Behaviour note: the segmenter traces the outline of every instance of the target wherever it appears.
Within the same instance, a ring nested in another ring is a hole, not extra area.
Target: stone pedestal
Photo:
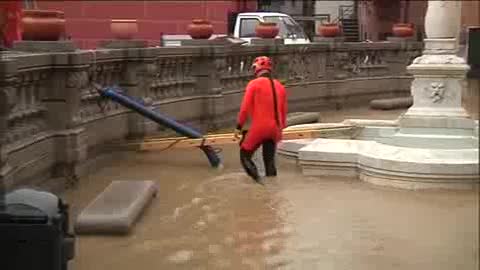
[[[15,83],[15,76],[17,69],[16,63],[12,60],[2,59],[0,62],[0,209],[4,198],[3,196],[7,189],[9,180],[10,180],[12,168],[8,163],[8,154],[5,148],[5,138],[8,126],[8,118],[12,108],[14,107],[16,97],[13,86]]]
[[[206,112],[202,124],[209,130],[216,130],[223,126],[225,119],[225,112],[224,97],[222,91],[220,72],[213,72],[211,71],[226,70],[226,59],[219,57],[214,59],[209,56],[202,56],[204,57],[194,58],[192,69],[192,75],[196,81],[196,88],[201,94],[206,96],[203,103],[204,111]],[[221,47],[220,50],[224,50]]]
[[[129,62],[120,82],[120,88],[128,94],[129,96],[141,99],[145,97],[144,89],[139,88],[140,78],[139,74],[142,68],[141,64],[138,62]],[[130,113],[128,116],[128,139],[136,139],[144,137],[146,133],[146,118],[137,113]]]
[[[81,165],[86,162],[87,158],[88,150],[87,136],[85,128],[77,128],[75,129],[67,129],[56,133],[55,138],[55,155],[57,162],[54,172],[54,177],[64,177],[70,180],[75,179],[87,173],[81,170],[82,166]]]
[[[345,39],[345,38],[341,36],[339,37],[314,37],[314,42],[319,43],[343,43]]]
[[[145,40],[104,40],[99,42],[99,48],[114,49],[119,49],[138,48],[143,48],[148,47],[148,42]]]
[[[223,46],[231,44],[227,39],[219,38],[221,39],[193,39],[181,40],[181,46],[199,46],[203,47],[208,46]]]
[[[79,119],[77,118],[80,107],[81,94],[89,85],[88,69],[86,65],[90,60],[89,55],[85,52],[78,51],[77,53],[69,54],[66,59],[60,55],[55,57],[55,63],[60,63],[65,60],[64,65],[70,65],[77,62],[77,66],[71,66],[68,68],[58,69],[52,75],[52,79],[46,89],[42,93],[42,101],[46,108],[49,129],[54,133],[54,147],[55,165],[53,169],[53,177],[63,178],[72,183],[76,182],[81,173],[79,169],[86,160],[88,151],[87,144],[86,132],[84,128],[76,128]]]
[[[457,38],[459,31],[459,14],[451,14],[458,10],[461,4],[454,1],[430,1],[426,17],[427,37],[423,55],[415,59],[407,69],[414,77],[411,88],[414,103],[409,109],[399,120],[400,131],[394,136],[394,144],[400,146],[417,146],[447,149],[458,149],[473,148],[478,146],[478,140],[473,139],[474,122],[462,106],[462,96],[467,86],[466,76],[469,68],[464,59],[457,56],[458,48]],[[437,16],[442,16],[443,13],[446,17],[439,20]]]
[[[30,52],[44,52],[48,53],[61,52],[73,52],[78,49],[73,42],[69,40],[62,40],[60,41],[18,41],[14,43],[13,50],[19,51]]]
[[[387,37],[387,41],[394,43],[401,43],[401,44],[409,42],[414,42],[415,40],[416,39],[412,36],[413,37]]]
[[[283,45],[284,43],[284,39],[274,38],[276,39],[269,39],[257,38],[253,38],[251,41],[251,45],[266,45],[270,46]]]

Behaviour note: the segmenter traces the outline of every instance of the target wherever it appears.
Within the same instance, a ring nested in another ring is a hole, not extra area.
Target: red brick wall
[[[141,0],[133,1],[60,1],[56,0],[46,1],[36,1],[39,9],[57,9],[65,12],[67,34],[82,48],[94,48],[99,40],[112,38],[109,21],[111,19],[137,19],[139,26],[138,38],[149,40],[151,44],[158,44],[160,39],[160,33],[169,34],[186,34],[186,28],[193,18],[206,18],[212,22],[215,33],[227,33],[227,15],[229,11],[240,11],[244,6],[249,9],[256,9],[256,1],[247,0],[243,1],[236,0],[214,1],[205,0],[185,1],[145,1]]]
[[[381,36],[381,32],[385,32],[389,30],[394,20],[387,21],[378,19],[378,13],[383,13],[384,18],[385,17],[389,16],[391,12],[386,12],[374,7],[376,2],[374,1],[361,1],[359,7],[359,22],[362,26],[362,30],[367,33],[368,37],[373,40],[378,40],[378,37]],[[423,33],[424,29],[424,21],[426,12],[428,5],[428,1],[397,0],[390,0],[389,4],[391,5],[395,2],[401,1],[401,9],[399,20],[405,19],[408,22],[415,24],[417,32]],[[468,26],[480,26],[480,1],[468,0],[462,0],[462,30]],[[405,2],[408,1],[408,6]]]
[[[358,9],[359,19],[359,23],[361,26],[363,39],[366,35],[366,38],[372,41],[385,40],[387,35],[391,35],[393,23],[401,22],[401,5],[400,0],[384,0],[382,1],[365,1],[359,2]]]
[[[480,1],[463,1],[462,4],[462,25],[467,26],[480,26]]]

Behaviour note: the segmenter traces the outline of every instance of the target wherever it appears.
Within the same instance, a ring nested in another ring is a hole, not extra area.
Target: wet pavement
[[[113,180],[155,180],[159,186],[159,193],[128,236],[78,236],[76,257],[72,264],[74,270],[109,269],[121,270],[140,269],[379,269],[459,269],[478,270],[479,208],[478,191],[409,191],[378,187],[354,179],[318,178],[304,177],[292,161],[279,158],[279,177],[265,179],[265,186],[256,184],[240,170],[236,145],[223,147],[224,168],[221,172],[210,168],[204,154],[196,149],[179,149],[157,152],[122,155],[106,167],[81,180],[78,187],[66,192],[65,197],[71,205],[74,216]]]

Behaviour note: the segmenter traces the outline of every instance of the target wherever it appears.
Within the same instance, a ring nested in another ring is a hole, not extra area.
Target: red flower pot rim
[[[277,23],[273,22],[259,22],[259,25],[266,26],[277,26]]]
[[[197,24],[210,24],[210,21],[209,21],[205,19],[194,19],[193,18],[192,23]]]
[[[24,16],[28,17],[32,16],[39,17],[50,17],[54,16],[59,18],[63,18],[64,16],[64,12],[57,10],[53,10],[33,9],[25,9],[23,10],[22,11]]]
[[[111,19],[111,22],[118,23],[135,23],[138,21],[135,19]]]
[[[414,27],[413,23],[396,23],[392,26],[401,27]]]
[[[322,21],[321,26],[339,26],[339,24],[337,23],[329,22],[327,23],[323,22]]]

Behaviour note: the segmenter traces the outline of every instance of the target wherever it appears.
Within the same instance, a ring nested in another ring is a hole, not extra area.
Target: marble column
[[[463,88],[466,87],[466,74],[469,68],[464,59],[456,55],[458,48],[458,38],[460,29],[461,13],[461,1],[428,1],[428,7],[425,19],[425,28],[426,32],[425,47],[423,55],[415,59],[412,64],[408,67],[408,71],[415,77],[411,87],[414,103],[399,121],[402,128],[452,128],[469,129],[473,127],[473,123],[462,106],[462,100],[461,96]]]

